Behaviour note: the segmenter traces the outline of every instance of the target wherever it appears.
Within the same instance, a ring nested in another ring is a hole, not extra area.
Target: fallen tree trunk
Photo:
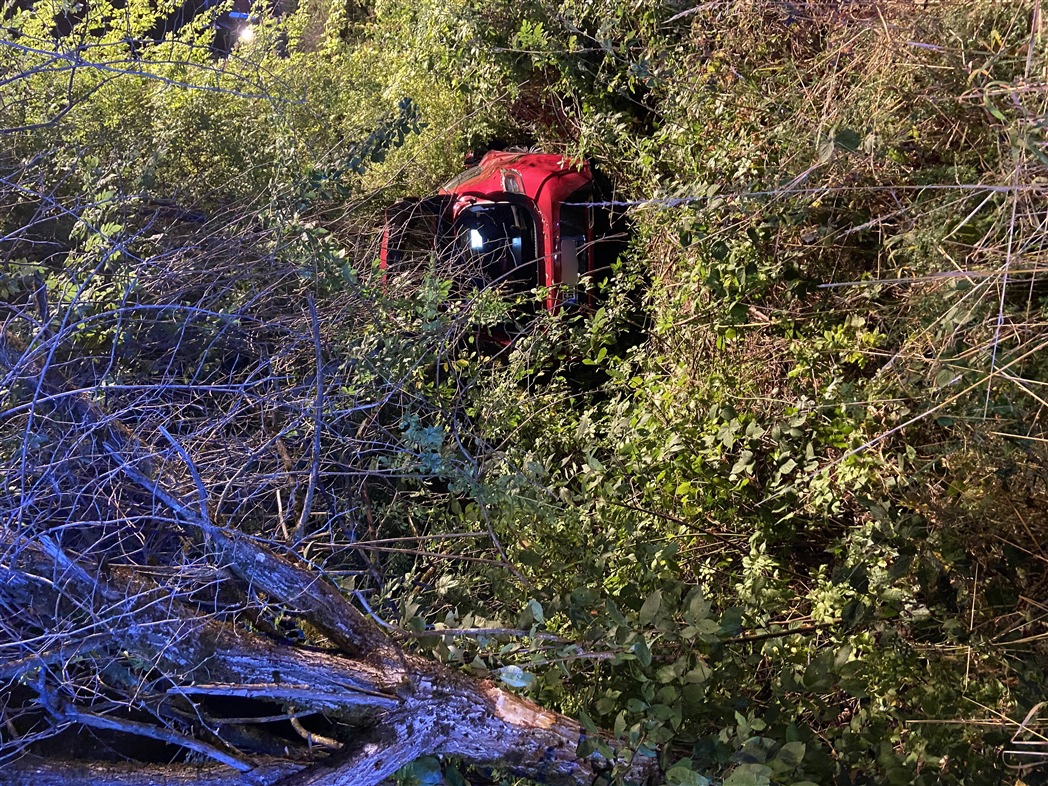
[[[586,735],[574,719],[542,708],[486,680],[472,677],[405,650],[316,571],[210,518],[205,487],[187,451],[164,431],[195,480],[198,498],[193,503],[168,490],[124,425],[84,397],[67,394],[58,375],[18,359],[17,342],[5,334],[0,337],[0,372],[24,378],[36,372],[32,400],[73,401],[73,413],[86,431],[100,431],[102,449],[74,467],[104,475],[123,497],[119,559],[108,541],[71,549],[63,543],[63,527],[19,526],[14,514],[0,533],[0,682],[9,692],[0,733],[0,784],[282,784],[286,786],[373,786],[422,756],[446,755],[550,784],[589,786],[604,774],[639,783],[657,779],[657,760],[637,755],[608,737],[580,749]],[[126,755],[138,764],[57,755],[19,757],[19,752],[48,750],[44,739],[78,727],[104,739],[148,741],[187,763],[179,768],[159,763],[160,757]],[[267,604],[306,621],[327,640],[307,646],[268,634],[254,616]],[[184,547],[168,553],[162,566],[140,560],[127,546],[149,526],[174,528]],[[239,719],[222,703],[250,701],[254,715]],[[301,739],[268,730],[267,714],[292,727]],[[324,732],[309,732],[299,719],[311,715],[327,718]]]

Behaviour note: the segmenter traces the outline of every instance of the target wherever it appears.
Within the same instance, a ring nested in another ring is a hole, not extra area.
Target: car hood
[[[466,170],[441,187],[441,193],[461,197],[474,196],[489,199],[498,194],[516,194],[525,196],[536,202],[545,199],[555,202],[563,200],[591,178],[588,163],[576,161],[554,154],[521,153],[491,151],[485,155],[478,165]]]

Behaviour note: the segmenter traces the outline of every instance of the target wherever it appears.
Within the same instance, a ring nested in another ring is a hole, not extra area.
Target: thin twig
[[[310,316],[315,356],[316,382],[312,463],[310,475],[302,510],[295,531],[295,542],[301,541],[305,534],[307,522],[312,510],[313,499],[318,479],[321,454],[321,437],[323,429],[324,385],[323,365],[319,321],[314,300],[311,294],[307,300]]]

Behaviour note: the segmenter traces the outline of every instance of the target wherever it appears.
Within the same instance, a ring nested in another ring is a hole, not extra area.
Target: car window
[[[478,165],[465,170],[454,177],[444,184],[443,190],[451,192],[455,191],[460,185],[477,176],[483,172],[481,165]]]
[[[566,204],[561,206],[560,217],[560,257],[561,285],[565,287],[574,287],[578,285],[580,275],[588,272],[587,216],[585,208]]]
[[[517,292],[528,292],[538,284],[538,263],[535,239],[535,224],[529,210],[524,207],[503,202],[477,205],[462,211],[455,220],[453,244],[449,250],[456,277],[462,283],[479,288],[495,285]]]

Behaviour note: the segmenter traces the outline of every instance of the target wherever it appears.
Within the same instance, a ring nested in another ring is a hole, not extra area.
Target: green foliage
[[[564,351],[608,375],[599,392],[573,390],[571,369],[552,372],[553,382],[520,390],[513,367],[530,367],[537,357],[522,345],[479,397],[477,421],[500,452],[486,467],[483,508],[525,584],[491,573],[484,608],[501,608],[504,623],[555,631],[590,651],[482,641],[453,654],[463,663],[515,657],[511,680],[541,701],[559,701],[645,750],[671,742],[692,754],[668,770],[673,783],[822,783],[846,771],[892,782],[982,782],[1002,777],[996,747],[1007,738],[962,720],[980,717],[978,706],[1014,718],[1038,699],[1042,678],[1010,688],[1010,657],[975,632],[1007,625],[994,608],[1017,609],[1014,593],[995,607],[973,581],[974,564],[1000,563],[962,535],[973,520],[942,511],[943,492],[964,507],[979,499],[981,532],[1019,524],[995,487],[974,480],[975,466],[993,467],[1003,454],[985,431],[1005,417],[1017,434],[1035,413],[1034,400],[1000,383],[986,387],[987,346],[1037,379],[1035,365],[1020,359],[1037,345],[1018,338],[1011,349],[994,338],[993,278],[961,278],[904,289],[894,281],[950,269],[952,260],[999,252],[1025,231],[1000,219],[1012,201],[989,192],[908,191],[909,185],[994,182],[1000,125],[1017,119],[971,110],[953,36],[973,51],[992,41],[994,71],[1015,80],[1025,33],[1019,4],[931,18],[897,17],[925,47],[904,51],[865,19],[789,18],[775,3],[736,27],[701,9],[688,28],[658,33],[644,12],[618,4],[593,10],[589,29],[566,5],[560,16],[521,21],[513,40],[551,87],[572,97],[580,147],[608,161],[636,195],[688,196],[688,206],[637,213],[636,253],[652,270],[654,337],[637,352],[616,356],[601,312],[586,334],[569,326]],[[1003,299],[1003,318],[1021,320],[1033,301]],[[444,595],[437,607],[478,608],[464,597]],[[820,282],[889,280],[821,291]],[[1014,655],[1039,673],[1043,663],[1025,649]],[[1044,518],[1022,502],[1022,520]],[[790,181],[813,192],[782,192]],[[947,479],[963,464],[961,487]],[[658,121],[642,129],[651,107]]]

